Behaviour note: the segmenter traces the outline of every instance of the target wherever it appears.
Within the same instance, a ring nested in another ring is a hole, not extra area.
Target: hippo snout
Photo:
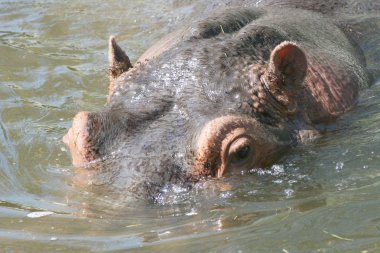
[[[93,160],[97,157],[93,151],[91,147],[92,146],[89,131],[89,112],[84,111],[77,113],[73,120],[72,126],[63,138],[63,142],[67,145],[71,153],[73,165],[76,167],[80,167]]]

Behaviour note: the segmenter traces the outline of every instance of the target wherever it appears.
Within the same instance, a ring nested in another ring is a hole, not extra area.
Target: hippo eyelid
[[[232,166],[240,166],[244,164],[248,161],[253,158],[254,154],[254,151],[252,142],[249,138],[243,137],[239,137],[239,138],[235,140],[230,144],[229,149],[227,154],[228,164]]]

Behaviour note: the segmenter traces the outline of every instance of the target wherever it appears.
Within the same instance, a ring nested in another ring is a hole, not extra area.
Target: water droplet
[[[337,162],[336,165],[335,169],[338,171],[341,171],[343,169],[344,163],[342,162]]]
[[[293,196],[294,192],[294,190],[290,189],[285,189],[284,191],[286,198],[291,198]]]
[[[284,173],[284,166],[282,165],[273,165],[272,167],[273,175],[280,175],[280,174]]]
[[[27,213],[27,217],[32,218],[38,218],[46,216],[53,214],[53,212],[49,211],[39,211],[37,212],[32,212],[28,214]]]
[[[185,214],[187,216],[194,216],[198,214],[195,208],[192,208],[191,211]]]

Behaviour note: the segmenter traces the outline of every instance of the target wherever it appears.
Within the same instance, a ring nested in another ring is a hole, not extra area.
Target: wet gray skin
[[[126,54],[117,44],[114,38],[110,38],[110,91],[107,104],[101,112],[81,112],[74,118],[73,125],[64,139],[71,151],[74,164],[78,169],[76,184],[106,185],[114,190],[127,193],[139,198],[153,198],[166,184],[176,184],[189,188],[193,182],[205,177],[219,177],[249,169],[271,165],[290,147],[316,138],[320,133],[315,127],[332,122],[355,104],[359,91],[370,84],[371,62],[362,54],[361,47],[368,37],[360,22],[335,13],[369,12],[360,8],[347,9],[346,1],[329,1],[323,6],[305,1],[281,1],[282,7],[275,1],[268,1],[267,7],[260,8],[246,7],[248,1],[242,1],[243,7],[225,9],[179,30],[165,38],[146,52],[136,64],[131,64]]]

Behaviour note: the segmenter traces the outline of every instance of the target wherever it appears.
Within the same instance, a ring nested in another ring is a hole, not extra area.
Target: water
[[[99,189],[87,192],[71,186],[73,170],[68,152],[60,139],[71,125],[72,118],[79,110],[97,110],[105,104],[107,91],[107,40],[109,35],[115,35],[134,61],[150,45],[188,17],[195,16],[201,6],[200,2],[176,1],[81,1],[41,1],[0,1],[0,245],[3,252],[86,252],[90,251],[135,252],[365,252],[380,252],[380,85],[374,85],[362,95],[358,106],[327,129],[322,138],[311,144],[296,148],[268,171],[256,170],[226,179],[201,182],[190,192],[175,186],[169,187],[155,204],[135,201],[127,205],[111,193]]]

